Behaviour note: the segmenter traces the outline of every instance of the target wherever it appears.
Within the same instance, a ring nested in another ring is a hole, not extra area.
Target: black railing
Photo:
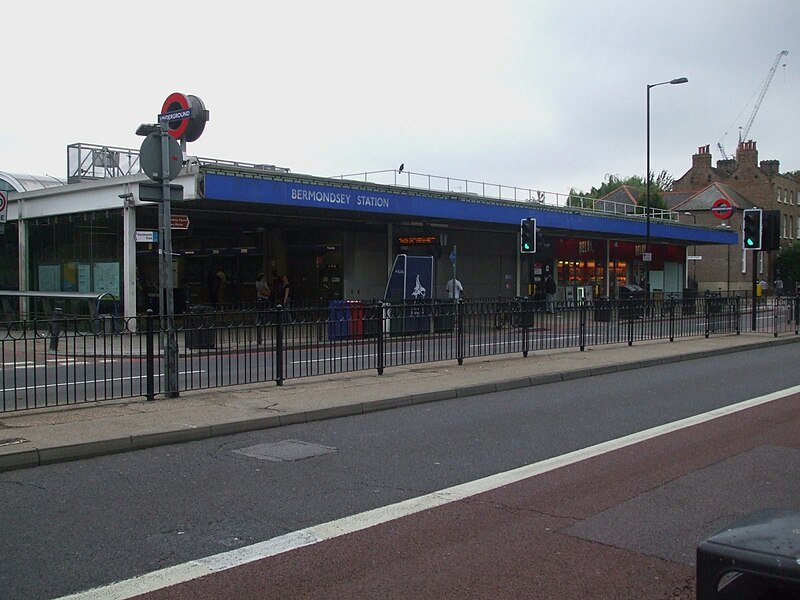
[[[450,300],[369,303],[337,301],[325,306],[217,311],[210,307],[196,306],[174,320],[178,341],[178,392],[271,381],[280,386],[287,379],[375,369],[379,374],[394,367],[448,360],[459,361],[494,355],[576,348],[654,340],[731,333],[752,330],[773,334],[798,333],[799,301],[794,297],[760,299],[755,304],[745,297],[721,296],[557,302],[551,314],[544,301],[523,298],[497,298],[454,302]],[[141,396],[151,399],[164,392],[164,352],[166,322],[153,314],[128,320],[100,315],[101,327],[92,319],[65,316],[58,312],[50,320],[11,321],[0,323],[0,346],[3,356],[1,412]]]

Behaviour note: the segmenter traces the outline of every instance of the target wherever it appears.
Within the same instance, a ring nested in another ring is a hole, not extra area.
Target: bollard
[[[49,347],[50,351],[54,353],[58,351],[58,341],[63,329],[64,319],[63,308],[55,308],[53,312],[51,328],[50,346]]]

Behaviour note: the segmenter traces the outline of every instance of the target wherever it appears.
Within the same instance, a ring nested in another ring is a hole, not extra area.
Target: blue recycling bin
[[[346,300],[331,300],[329,304],[328,331],[328,336],[329,340],[333,340],[346,339],[350,334],[350,324],[352,317],[351,308]]]

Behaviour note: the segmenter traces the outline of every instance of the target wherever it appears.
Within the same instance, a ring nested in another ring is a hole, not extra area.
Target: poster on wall
[[[120,275],[118,262],[112,262],[108,263],[94,263],[94,291],[100,293],[111,293],[117,300],[120,296],[119,292],[120,288]]]
[[[91,292],[91,265],[84,263],[77,263],[77,284],[79,292]]]
[[[61,274],[60,265],[39,265],[38,270],[38,291],[61,291],[59,286],[61,279]]]
[[[63,264],[61,289],[62,291],[73,292],[77,291],[77,267],[75,262],[67,262]]]

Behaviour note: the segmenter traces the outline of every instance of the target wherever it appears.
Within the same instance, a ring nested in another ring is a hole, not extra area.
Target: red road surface
[[[475,598],[614,599],[694,599],[694,551],[697,543],[745,511],[785,504],[794,497],[794,508],[800,508],[796,487],[800,479],[800,396],[791,396],[624,448],[470,498],[141,596],[147,599],[285,599],[310,598],[341,599]]]

